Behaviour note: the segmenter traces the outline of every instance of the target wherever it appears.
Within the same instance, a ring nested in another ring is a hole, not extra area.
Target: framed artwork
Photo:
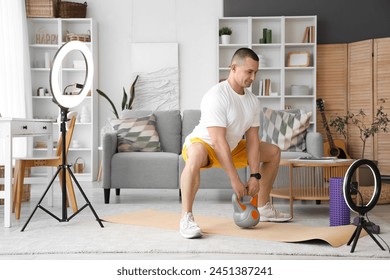
[[[287,62],[287,66],[290,67],[306,67],[310,65],[310,53],[308,52],[289,52],[288,55]]]

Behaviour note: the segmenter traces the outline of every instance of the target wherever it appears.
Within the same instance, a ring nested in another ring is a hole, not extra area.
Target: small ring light
[[[378,202],[381,191],[381,178],[380,173],[375,163],[369,160],[365,159],[359,159],[352,163],[348,169],[343,183],[343,192],[344,198],[349,208],[353,211],[362,215],[363,215],[372,209],[376,204]],[[374,176],[374,191],[372,196],[368,203],[365,204],[362,200],[361,205],[357,205],[354,201],[352,197],[352,193],[357,190],[354,190],[351,183],[352,177],[356,170],[363,165],[368,166]]]
[[[364,217],[368,211],[370,211],[376,204],[378,202],[381,191],[381,178],[380,173],[375,163],[369,160],[365,159],[360,159],[353,162],[348,169],[343,183],[343,191],[344,199],[349,208],[353,211],[359,214],[358,225],[357,223],[356,228],[347,244],[348,246],[353,242],[351,250],[353,254],[362,230],[363,228],[381,249],[385,250],[383,246],[380,244],[371,231],[373,230],[369,228],[369,224]],[[351,184],[351,180],[356,170],[362,165],[366,165],[371,171],[374,176],[374,191],[370,200],[366,204],[361,197],[361,202],[359,206],[354,202],[352,198],[352,194],[357,191],[359,194],[359,190]]]
[[[62,107],[67,108],[71,108],[76,106],[80,104],[84,99],[87,95],[92,85],[93,75],[93,62],[92,55],[87,45],[79,41],[70,41],[70,42],[63,44],[54,56],[53,65],[50,71],[50,86],[53,96],[55,103]],[[75,50],[80,51],[85,60],[86,66],[86,76],[80,92],[78,95],[64,95],[60,85],[60,80],[61,66],[64,59],[68,53]]]

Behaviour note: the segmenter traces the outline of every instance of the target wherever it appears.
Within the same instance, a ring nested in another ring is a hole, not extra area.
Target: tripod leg
[[[100,218],[98,216],[91,204],[81,187],[72,171],[71,170],[69,164],[67,167],[67,170],[70,175],[77,186],[82,195],[87,203],[87,204],[90,208],[98,222],[101,227],[104,227],[102,223]]]
[[[357,232],[357,227],[356,227],[353,234],[352,235],[350,239],[347,244],[349,246],[351,244],[355,237]]]
[[[21,230],[23,232],[24,230],[27,226],[33,216],[38,208],[39,208],[41,203],[49,190],[53,184],[53,183],[55,179],[59,173],[60,172],[60,168],[58,168],[55,174],[40,199],[25,224]],[[58,217],[57,219],[59,220]]]
[[[371,237],[379,247],[383,250],[385,250],[384,248],[378,241],[369,229],[363,224],[363,227],[365,230]]]
[[[354,241],[350,252],[353,253],[354,251],[358,240],[362,229],[362,225],[360,223],[357,227],[356,232],[354,239]]]

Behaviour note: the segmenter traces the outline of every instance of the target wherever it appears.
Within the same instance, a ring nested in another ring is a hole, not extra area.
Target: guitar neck
[[[335,147],[335,145],[332,137],[331,134],[329,127],[329,126],[326,119],[325,112],[323,111],[321,111],[321,114],[323,122],[324,127],[326,131],[326,133],[330,147],[333,148]]]

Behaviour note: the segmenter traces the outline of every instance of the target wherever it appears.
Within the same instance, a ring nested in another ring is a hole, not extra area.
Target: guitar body
[[[324,143],[324,156],[327,157],[336,157],[340,159],[349,159],[351,158],[347,152],[346,145],[344,141],[340,140],[333,140],[334,142],[334,147],[331,147],[331,146],[328,141]]]
[[[351,158],[347,152],[346,145],[344,141],[340,140],[333,140],[333,139],[330,132],[329,126],[326,119],[324,106],[324,102],[321,98],[316,100],[317,106],[321,114],[324,127],[327,135],[328,140],[329,141],[324,143],[324,156],[329,157],[336,157],[340,159],[349,159]]]

